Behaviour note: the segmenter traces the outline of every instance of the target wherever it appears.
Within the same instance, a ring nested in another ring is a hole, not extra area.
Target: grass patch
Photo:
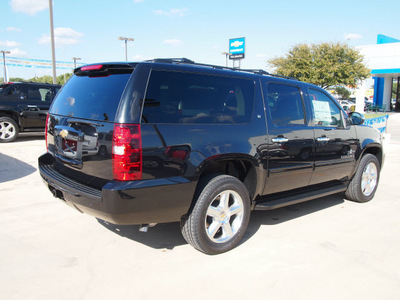
[[[387,113],[381,112],[374,112],[372,113],[365,113],[364,115],[365,119],[368,119],[380,117],[387,115]]]

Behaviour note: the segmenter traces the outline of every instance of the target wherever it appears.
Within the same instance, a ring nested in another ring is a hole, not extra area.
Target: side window
[[[275,125],[280,126],[303,125],[305,124],[304,112],[304,108],[302,99],[300,91],[298,87],[283,84],[269,83],[267,86],[267,103],[272,121]]]
[[[313,122],[314,126],[320,126],[337,127],[342,126],[341,110],[337,107],[333,101],[328,96],[321,92],[313,89],[309,89],[309,97],[311,102],[311,106],[313,111]]]
[[[27,96],[28,100],[39,101],[45,101],[43,100],[42,99],[42,93],[46,89],[40,89],[42,88],[28,86],[27,89]],[[43,96],[45,96],[44,94]],[[44,100],[44,97],[43,98]],[[41,91],[42,90],[42,92]]]
[[[254,83],[252,80],[211,75],[169,71],[161,71],[153,70],[151,74],[146,94],[142,117],[143,122],[150,123],[225,123],[229,124],[249,122],[253,106],[254,98]]]
[[[20,97],[24,97],[24,94],[21,86],[13,85],[12,88],[7,91],[5,95],[7,98],[14,99],[23,99]]]

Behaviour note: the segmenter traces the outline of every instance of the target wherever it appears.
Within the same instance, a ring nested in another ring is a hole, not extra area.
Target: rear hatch
[[[103,64],[101,65],[91,65],[76,69],[73,76],[60,91],[53,103],[48,118],[46,139],[48,151],[55,159],[54,168],[63,175],[86,185],[96,188],[101,188],[104,184],[113,179],[112,160],[112,150],[113,128],[116,115],[120,102],[134,69],[134,65],[124,64]]]

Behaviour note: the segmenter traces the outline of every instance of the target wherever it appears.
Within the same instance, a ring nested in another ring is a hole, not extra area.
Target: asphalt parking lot
[[[388,128],[391,138],[385,145],[386,159],[377,193],[371,203],[359,204],[344,200],[340,194],[272,211],[258,211],[252,213],[249,227],[242,243],[232,251],[218,256],[207,256],[195,250],[182,239],[178,223],[160,224],[145,233],[138,232],[138,226],[114,226],[79,213],[53,197],[42,182],[37,169],[37,157],[45,151],[44,134],[26,134],[13,143],[0,145],[0,299],[189,299],[339,299],[400,299],[400,207],[399,186],[400,164],[400,113],[390,116]]]

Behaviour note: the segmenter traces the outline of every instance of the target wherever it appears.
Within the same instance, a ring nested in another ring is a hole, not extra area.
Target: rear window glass
[[[88,119],[114,122],[116,111],[118,107],[120,99],[131,74],[116,74],[105,77],[73,76],[58,94],[52,106],[51,113],[67,116]]]
[[[225,123],[229,124],[249,122],[253,106],[254,92],[254,81],[246,79],[171,71],[152,71],[149,82],[144,105],[142,117],[142,122],[149,123]]]
[[[284,84],[280,84],[270,83],[267,87],[268,92],[267,95],[267,101],[271,117],[274,124],[278,126],[303,125],[305,124],[304,112],[303,103],[300,91],[298,87],[288,85]]]

